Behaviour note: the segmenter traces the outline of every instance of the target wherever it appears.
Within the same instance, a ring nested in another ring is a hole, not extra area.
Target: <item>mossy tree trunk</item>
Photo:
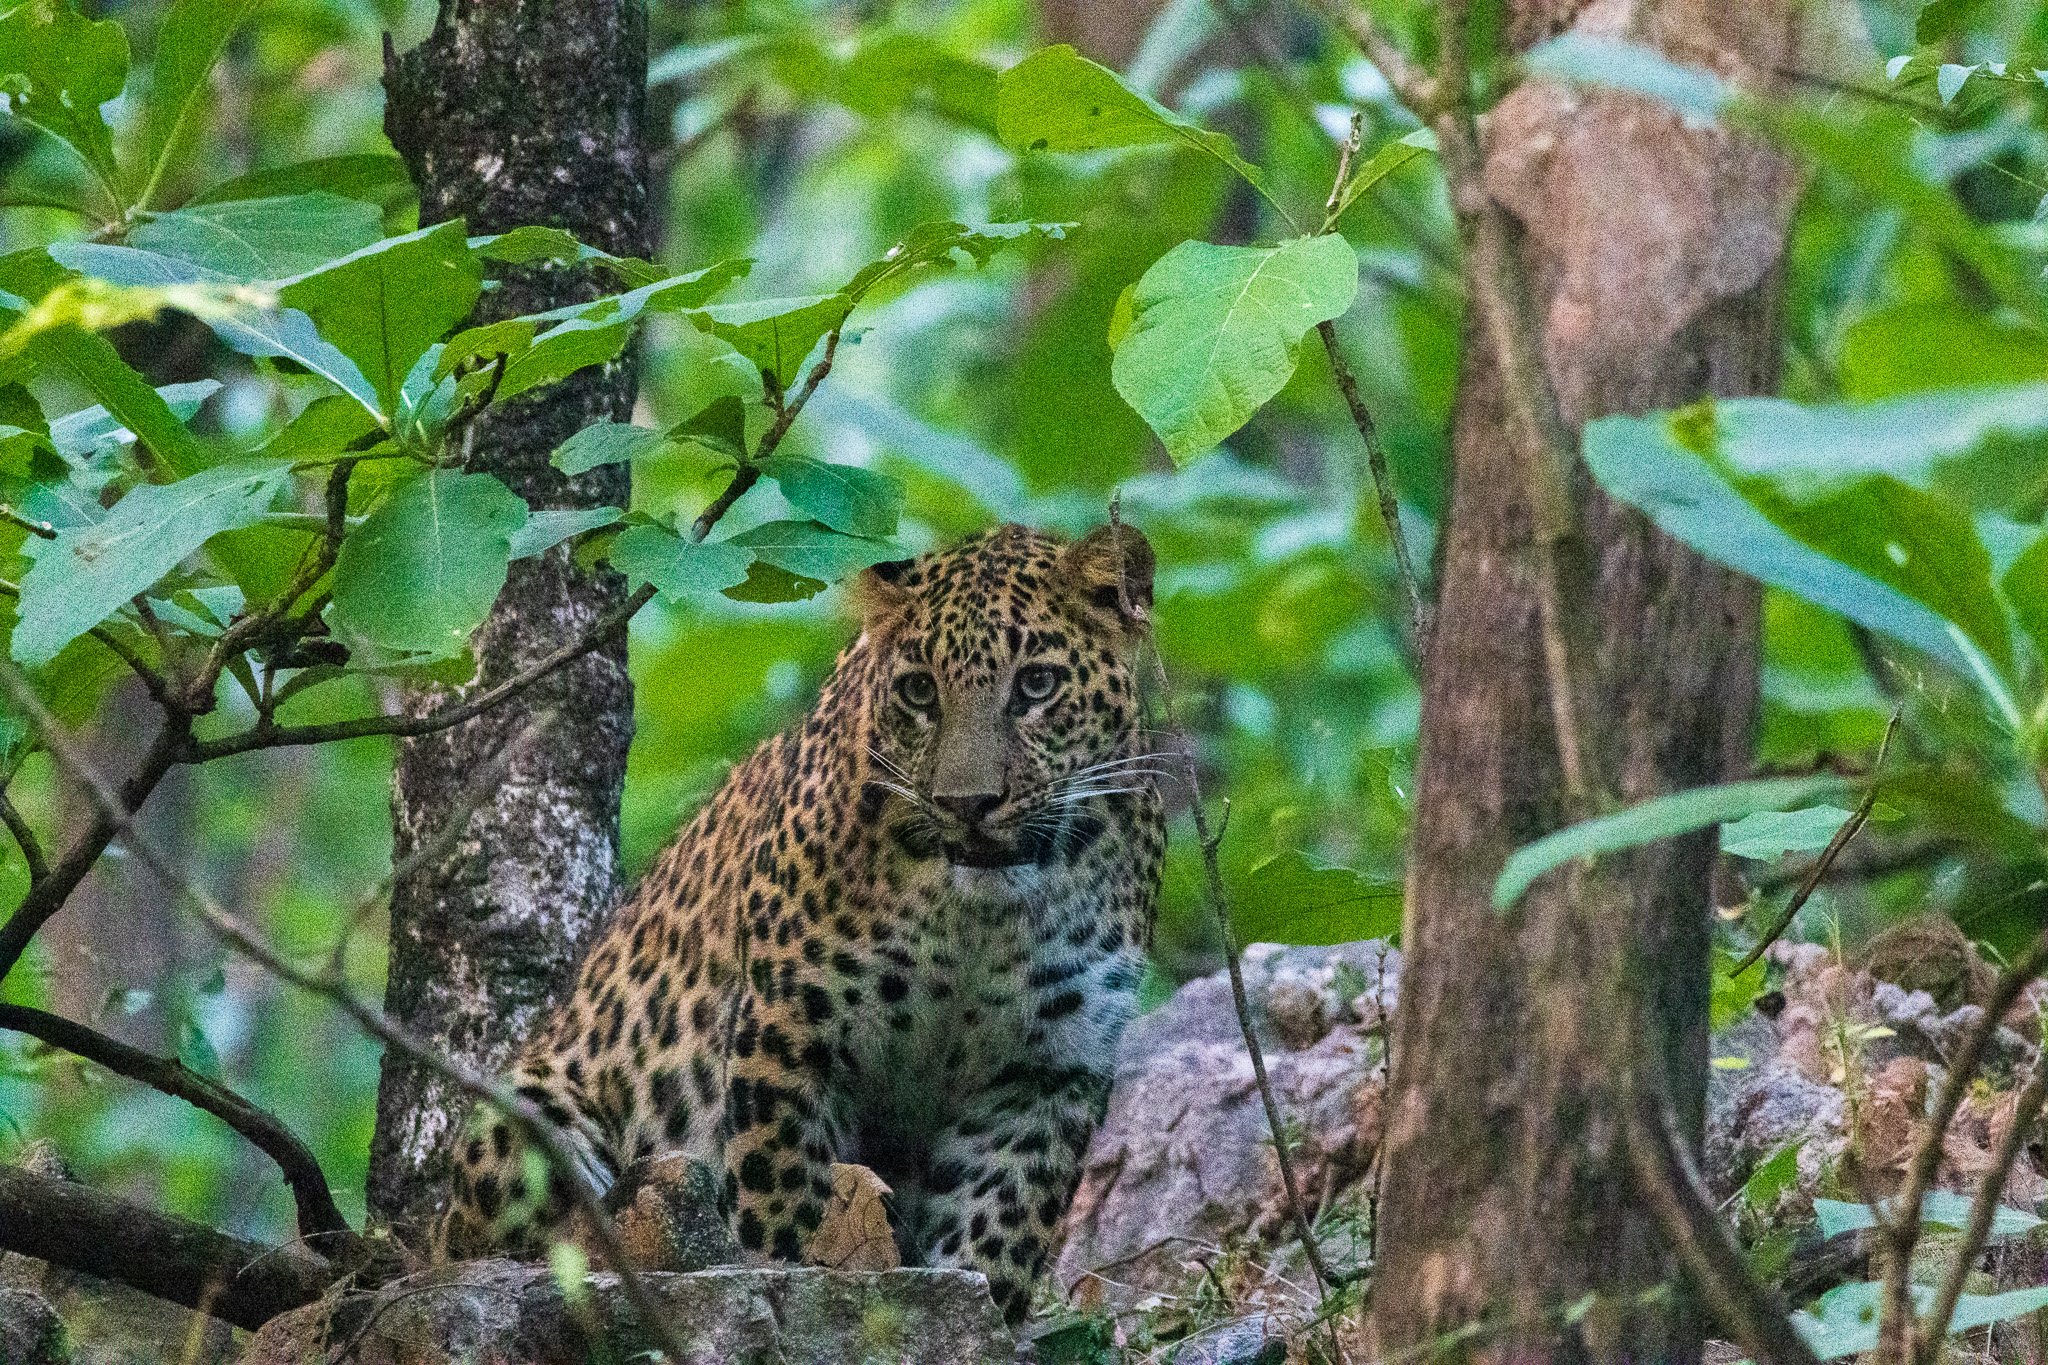
[[[1491,908],[1491,885],[1512,850],[1570,821],[1545,683],[1521,427],[1510,418],[1500,361],[1477,322],[1469,326],[1453,429],[1454,472],[1434,634],[1427,658],[1405,939],[1408,955],[1395,1027],[1374,1314],[1382,1348],[1498,1360],[1697,1358],[1701,1325],[1670,1287],[1678,1272],[1630,1178],[1620,1106],[1623,1065],[1660,1081],[1695,1148],[1702,1128],[1707,1060],[1713,832],[1546,876],[1510,914]],[[1622,92],[1569,90],[1536,82],[1514,90],[1483,122],[1485,192],[1511,214],[1513,254],[1530,287],[1532,326],[1568,432],[1597,416],[1674,407],[1704,396],[1769,393],[1780,369],[1777,294],[1793,177],[1771,152]],[[1580,726],[1600,790],[1619,804],[1742,775],[1749,763],[1758,681],[1758,593],[1754,584],[1710,564],[1594,490],[1580,473],[1574,487],[1585,554],[1567,574],[1593,694]],[[1790,59],[1792,6],[1688,3],[1580,7],[1577,24],[1762,82]],[[1513,39],[1523,46],[1555,33],[1575,7],[1511,0]],[[1468,244],[1467,280],[1485,279],[1484,242]]]
[[[393,890],[388,1010],[455,1058],[495,1068],[560,990],[619,893],[618,815],[633,709],[622,642],[560,670],[502,707],[464,726],[401,746],[392,797],[397,861],[437,839],[495,754],[547,717],[444,854],[408,868]],[[461,217],[475,234],[530,224],[558,225],[615,254],[646,255],[648,213],[644,143],[647,26],[645,0],[442,0],[433,34],[418,49],[387,61],[387,130],[420,187],[423,224]],[[493,409],[467,433],[466,467],[495,475],[536,508],[627,506],[628,470],[619,464],[567,479],[548,464],[551,451],[572,432],[597,419],[629,420],[638,381],[630,358]],[[444,1154],[463,1105],[445,1084],[402,1056],[384,1057],[369,1179],[369,1205],[382,1217],[419,1225],[444,1201]],[[475,643],[481,686],[489,686],[573,639],[624,593],[616,574],[580,568],[562,547],[518,563]],[[480,304],[477,321],[537,311],[596,296],[599,283],[582,270],[546,266],[524,270]],[[417,689],[404,700],[408,711],[427,711],[447,698],[441,689]]]

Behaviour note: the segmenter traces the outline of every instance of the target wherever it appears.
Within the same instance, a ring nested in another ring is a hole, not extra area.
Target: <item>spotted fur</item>
[[[749,756],[655,864],[586,959],[571,996],[524,1048],[511,1072],[518,1088],[568,1133],[599,1191],[635,1158],[675,1149],[724,1165],[728,1212],[742,1247],[796,1262],[821,1221],[833,1161],[868,1164],[893,1187],[892,1223],[907,1263],[980,1269],[1007,1315],[1018,1316],[1070,1199],[1086,1143],[1100,1116],[1150,939],[1165,828],[1144,745],[1133,657],[1151,597],[1152,551],[1131,527],[1102,528],[1077,543],[1006,525],[947,550],[869,571],[856,586],[865,629],[842,654],[811,715]],[[458,1151],[446,1245],[459,1255],[496,1247],[535,1252],[567,1211],[565,1189],[539,1190],[515,1130],[487,1111],[473,1120]]]

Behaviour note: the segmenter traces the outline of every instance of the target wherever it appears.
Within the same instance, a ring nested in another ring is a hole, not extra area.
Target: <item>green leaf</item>
[[[226,344],[241,354],[289,360],[330,381],[380,420],[382,416],[376,394],[356,364],[319,336],[310,318],[296,309],[286,309],[207,314],[202,319]],[[119,284],[158,287],[177,284],[226,283],[226,277],[181,260],[130,247],[90,243],[58,243],[49,248],[52,258],[77,273]]]
[[[1721,848],[1724,853],[1754,860],[1774,860],[1792,851],[1813,851],[1825,848],[1845,822],[1851,818],[1852,812],[1832,805],[1820,805],[1787,812],[1761,811],[1723,826],[1721,833]]]
[[[343,633],[389,653],[430,659],[450,657],[460,652],[489,611],[505,581],[513,536],[526,523],[527,505],[494,477],[442,469],[432,471],[400,486],[344,539],[334,575],[331,621]]]
[[[553,464],[565,474],[576,475],[600,466],[642,459],[668,448],[672,443],[664,433],[626,423],[602,421],[580,429],[555,450],[551,458]]]
[[[1212,157],[1235,171],[1270,201],[1272,197],[1261,171],[1240,157],[1228,136],[1204,129],[1125,87],[1114,72],[1080,55],[1073,47],[1063,44],[1039,50],[1000,75],[997,85],[997,126],[999,141],[1017,151],[1083,152],[1109,148],[1169,144],[1185,145]]]
[[[1671,838],[1763,811],[1781,810],[1849,793],[1852,785],[1844,778],[1823,775],[1754,780],[1692,789],[1663,796],[1565,828],[1518,849],[1506,862],[1492,892],[1496,909],[1510,908],[1542,875],[1575,860]]]
[[[1830,1238],[1849,1232],[1879,1226],[1878,1211],[1867,1204],[1815,1198],[1814,1209],[1823,1237]],[[1972,1197],[1945,1190],[1928,1190],[1923,1196],[1919,1218],[1922,1224],[1960,1232],[1969,1226],[1973,1204]],[[1993,1242],[2023,1235],[2043,1225],[2043,1219],[2029,1212],[1999,1205],[1994,1211],[1990,1237]],[[1886,1211],[1890,1212],[1890,1201],[1883,1201]]]
[[[525,522],[510,538],[509,558],[516,561],[541,553],[563,541],[588,531],[615,524],[624,514],[623,509],[615,507],[544,509],[530,511]]]
[[[727,342],[758,371],[773,378],[779,388],[788,389],[798,369],[823,337],[841,325],[853,306],[853,299],[843,292],[833,294],[770,299],[705,307],[687,314],[696,327]]]
[[[1416,159],[1435,152],[1437,145],[1434,133],[1427,129],[1417,129],[1383,145],[1366,161],[1355,170],[1343,189],[1339,203],[1329,218],[1332,226],[1363,195],[1389,176]]]
[[[284,284],[278,293],[283,303],[308,313],[324,338],[355,362],[369,380],[386,417],[397,412],[401,386],[412,367],[436,340],[468,314],[480,290],[481,270],[468,248],[462,221],[456,220],[381,242]]]
[[[1792,1314],[1793,1326],[1820,1359],[1828,1360],[1867,1353],[1877,1346],[1883,1291],[1882,1281],[1867,1281],[1840,1285],[1824,1294],[1811,1309]],[[1951,1323],[1952,1335],[2048,1308],[2048,1286],[2036,1286],[1992,1295],[1961,1295]],[[1916,1313],[1930,1309],[1935,1292],[1933,1285],[1909,1285]]]
[[[2048,534],[2037,539],[2015,559],[2000,580],[2000,588],[2022,630],[2032,643],[2038,661],[2048,666]]]
[[[1845,397],[1859,401],[1889,398],[1904,394],[1972,386],[2020,384],[2048,373],[2048,334],[2035,327],[2001,320],[1955,300],[1915,300],[1867,314],[1852,322],[1844,334],[1837,369]]]
[[[273,462],[215,467],[168,485],[142,485],[127,493],[98,523],[66,529],[53,540],[32,540],[24,549],[34,562],[21,585],[20,619],[10,644],[13,658],[24,665],[39,665],[163,577],[217,533],[253,524],[271,505],[290,478],[288,465]]]
[[[158,29],[147,96],[148,129],[147,180],[137,202],[146,207],[182,140],[189,119],[207,99],[210,74],[234,32],[263,0],[178,0],[168,9]]]
[[[1398,884],[1375,882],[1348,868],[1318,864],[1299,851],[1289,850],[1255,862],[1232,889],[1233,920],[1242,941],[1311,945],[1328,945],[1367,939],[1399,940],[1403,891]]]
[[[997,135],[998,73],[992,66],[948,52],[924,34],[896,31],[871,36],[841,65],[835,87],[841,104],[871,118],[914,107],[928,107],[958,122],[993,136]]]
[[[1356,252],[1342,236],[1329,234],[1295,239],[1275,247],[1235,247],[1183,241],[1146,271],[1133,294],[1133,319],[1116,347],[1112,368],[1114,387],[1159,436],[1177,465],[1213,447],[1239,429],[1293,374],[1302,337],[1315,325],[1343,314],[1356,294],[1358,271]]]
[[[1768,1212],[1774,1208],[1780,1196],[1792,1187],[1798,1176],[1798,1157],[1805,1138],[1796,1138],[1781,1146],[1755,1168],[1741,1188],[1742,1202],[1753,1211]]]
[[[314,191],[323,191],[376,204],[386,210],[415,196],[403,159],[388,154],[362,153],[311,159],[253,172],[217,184],[187,200],[186,208],[228,201],[292,196]]]
[[[732,542],[691,543],[665,527],[643,523],[627,527],[613,541],[606,557],[635,587],[649,582],[671,603],[689,596],[720,592],[745,582],[755,553]]]
[[[622,350],[643,314],[652,311],[674,311],[698,307],[745,274],[751,262],[725,261],[699,271],[641,286],[627,292],[494,324],[493,345],[514,334],[517,326],[555,324],[533,336],[530,344],[512,355],[497,391],[500,400],[549,384],[585,367],[610,361]],[[471,344],[469,331],[453,337],[448,346],[459,349]]]
[[[1701,457],[1675,438],[1669,416],[1605,417],[1586,425],[1581,448],[1590,472],[1608,494],[1646,513],[1661,529],[1708,557],[1910,645],[1960,670],[1968,667],[1940,614],[1882,581],[1844,565],[1774,524]]]
[[[767,523],[728,538],[724,543],[749,548],[759,560],[798,576],[830,582],[841,579],[871,565],[907,557],[905,549],[894,542],[842,534],[814,521],[785,520]]]
[[[737,462],[747,458],[745,435],[745,409],[741,399],[734,395],[723,395],[713,399],[690,418],[670,429],[668,435],[672,440],[692,442]]]
[[[777,455],[759,465],[762,473],[777,482],[785,498],[797,509],[834,530],[858,536],[886,537],[895,535],[904,495],[901,483],[894,478],[852,466],[825,463],[808,457]]]
[[[33,349],[79,382],[120,425],[140,440],[173,476],[184,477],[198,472],[212,462],[205,449],[156,389],[122,360],[106,337],[69,328],[38,337]]]
[[[134,441],[136,435],[103,405],[96,405],[69,413],[50,424],[52,440],[61,454],[74,462],[85,463]],[[174,420],[182,423],[189,420],[209,398],[223,387],[217,380],[203,380],[157,388],[154,393]]]
[[[101,105],[121,95],[129,64],[128,41],[119,23],[113,20],[90,21],[74,11],[66,0],[26,0],[0,15],[0,91],[9,98],[8,112],[64,141],[93,174],[118,212],[126,209],[108,128],[99,111]]]
[[[375,205],[325,192],[313,192],[296,195],[198,205],[156,215],[129,233],[126,244],[194,264],[228,278],[247,281],[278,280],[306,273],[377,243],[381,236],[381,213]]]

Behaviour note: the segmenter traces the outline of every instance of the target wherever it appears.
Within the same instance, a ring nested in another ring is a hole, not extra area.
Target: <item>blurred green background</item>
[[[682,268],[752,256],[745,297],[831,290],[921,221],[1063,220],[1078,224],[1063,244],[918,282],[862,310],[831,377],[792,434],[796,449],[887,469],[909,487],[905,540],[920,548],[1001,518],[1080,531],[1103,520],[1112,491],[1159,550],[1158,635],[1212,792],[1233,804],[1223,861],[1242,940],[1326,942],[1395,933],[1418,704],[1412,648],[1358,439],[1314,346],[1288,389],[1228,445],[1178,475],[1110,383],[1106,328],[1116,295],[1178,241],[1271,239],[1286,228],[1216,161],[1182,149],[1020,160],[999,147],[972,105],[897,100],[857,77],[860,53],[905,32],[995,70],[1042,43],[1070,40],[1164,102],[1232,134],[1289,205],[1320,208],[1351,112],[1365,111],[1368,147],[1412,128],[1375,71],[1301,7],[1247,0],[1104,6],[1019,0],[836,3],[654,4],[657,257]],[[351,1218],[358,1216],[377,1070],[375,1048],[327,1008],[233,963],[115,857],[49,929],[7,991],[213,1068],[312,1143]],[[351,973],[369,991],[381,982],[384,923],[373,893],[389,866],[388,743],[253,755],[186,773],[153,799],[148,824],[221,898],[264,926],[285,951],[315,958],[345,935]],[[2001,338],[1963,272],[1886,207],[1823,174],[1805,196],[1787,269],[1786,394],[1797,398],[1879,397],[1938,383],[2040,374],[2039,337]],[[636,872],[753,742],[801,713],[850,630],[835,590],[800,605],[649,608],[632,630],[638,721],[625,807],[625,861]],[[1411,535],[1426,567],[1443,504],[1445,440],[1458,353],[1457,247],[1435,169],[1425,157],[1395,175],[1344,221],[1364,265],[1364,287],[1337,330],[1379,421]],[[382,149],[381,34],[405,48],[427,32],[431,3],[274,0],[244,30],[216,75],[210,118],[165,202],[232,175],[325,155]],[[187,1106],[0,1038],[0,1147],[49,1136],[91,1183],[265,1239],[289,1235],[291,1206],[263,1157]],[[1922,735],[1971,724],[1832,616],[1772,597],[1760,764],[1799,766],[1864,758],[1903,688]],[[1916,173],[1952,186],[1972,212],[2038,253],[2047,145],[2040,94],[2000,84],[1915,121]],[[175,319],[122,339],[156,381],[227,376],[198,425],[237,432],[275,420],[275,386]],[[1863,892],[1816,896],[1803,931],[1861,933],[1896,909],[1934,906],[1969,918],[1998,897],[1964,859],[1931,857]],[[759,389],[719,344],[663,318],[644,339],[643,422],[676,423],[713,396]],[[1916,49],[1917,6],[1904,1],[1812,8],[1816,72],[1884,93],[1886,57]],[[1184,826],[1168,868],[1153,995],[1218,963]],[[2048,49],[2041,9],[2014,1],[1957,5],[1936,38],[1961,61]],[[74,175],[55,144],[0,121],[0,204],[19,204]],[[721,482],[701,451],[642,472],[635,498],[649,509],[693,511]],[[111,762],[137,743],[148,701],[122,691],[102,707],[90,740]],[[68,214],[17,205],[0,212],[0,250],[39,245],[79,230]],[[45,766],[31,765],[16,792],[44,829],[67,818]],[[83,5],[125,23],[140,64],[161,6]],[[1374,4],[1399,31],[1420,37],[1419,2]],[[729,525],[787,514],[764,487]],[[23,889],[12,846],[0,864],[0,905]]]

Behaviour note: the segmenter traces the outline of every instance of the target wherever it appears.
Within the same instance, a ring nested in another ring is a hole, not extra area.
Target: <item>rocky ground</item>
[[[1284,1207],[1274,1150],[1224,975],[1194,981],[1130,1028],[1109,1113],[1090,1151],[1065,1238],[1020,1351],[1047,1362],[1272,1365],[1303,1358],[1299,1343],[1318,1306]],[[1864,1273],[1853,1238],[1823,1245],[1812,1224],[1815,1197],[1893,1188],[1909,1148],[1913,1121],[1960,1034],[1976,1022],[1984,972],[1973,956],[1940,980],[1925,977],[1929,952],[1871,953],[1852,963],[1810,944],[1774,948],[1776,986],[1716,1037],[1706,1156],[1707,1179],[1753,1243],[1776,1238],[1786,1278],[1809,1293]],[[157,1357],[114,1346],[138,1315],[90,1287],[26,1264],[0,1265],[0,1360],[40,1365],[65,1360],[54,1322],[70,1325],[71,1365],[120,1365],[151,1358],[286,1365],[347,1351],[356,1361],[429,1365],[456,1359],[582,1361],[595,1340],[628,1345],[616,1279],[600,1274],[567,1300],[545,1269],[489,1261],[455,1274],[437,1270],[276,1321],[252,1342],[181,1313],[155,1311]],[[1367,1265],[1385,1068],[1384,1030],[1400,984],[1400,952],[1373,942],[1330,948],[1250,947],[1243,964],[1252,1011],[1327,1258],[1340,1269]],[[692,1360],[969,1362],[1010,1358],[1011,1342],[971,1279],[934,1272],[876,1269],[856,1237],[839,1270],[720,1269],[651,1277],[703,1352]],[[1985,1082],[1975,1087],[1947,1143],[1939,1183],[1968,1191],[2012,1118],[2014,1074],[2029,1061],[2041,1004],[2031,995],[1999,1031]],[[2025,1242],[2002,1253],[1993,1287],[2044,1279],[2041,1254]],[[2004,1203],[2030,1209],[2048,1193],[2037,1152],[2014,1173]],[[849,1176],[850,1228],[857,1235],[879,1207]],[[1768,1161],[1775,1178],[1750,1179]]]

